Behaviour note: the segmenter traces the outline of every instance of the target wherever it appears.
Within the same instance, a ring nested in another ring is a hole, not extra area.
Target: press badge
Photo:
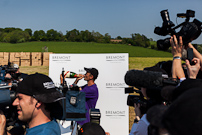
[[[76,99],[77,101],[76,97],[74,97],[72,96],[70,100],[70,104],[73,105],[77,104],[76,103]]]

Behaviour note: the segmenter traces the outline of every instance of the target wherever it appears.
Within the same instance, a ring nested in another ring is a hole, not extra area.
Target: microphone
[[[179,84],[178,83],[178,81],[175,81],[168,79],[168,76],[164,74],[161,73],[163,72],[158,72],[145,70],[141,71],[143,70],[136,70],[132,69],[134,70],[129,70],[125,75],[125,83],[130,86],[141,87],[147,88],[151,87],[164,86],[164,84],[175,85]]]

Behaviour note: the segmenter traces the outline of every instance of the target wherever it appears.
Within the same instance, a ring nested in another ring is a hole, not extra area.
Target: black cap
[[[84,67],[84,70],[86,70],[86,72],[91,73],[93,76],[95,81],[96,78],[97,80],[98,74],[99,74],[97,69],[95,68],[88,68]]]
[[[36,99],[44,103],[52,103],[60,100],[64,98],[60,92],[56,90],[56,88],[52,80],[47,76],[43,74],[35,73],[36,74],[32,74],[27,77],[21,82],[19,84],[16,91],[17,93],[21,93],[27,95],[32,96]]]
[[[88,122],[89,123],[85,123],[78,132],[78,135],[105,135],[105,131],[104,130],[100,125],[96,123]]]

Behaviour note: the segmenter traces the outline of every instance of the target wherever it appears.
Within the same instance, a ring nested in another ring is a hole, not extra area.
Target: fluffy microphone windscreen
[[[147,87],[162,86],[163,84],[163,80],[162,73],[160,72],[148,71],[136,70],[132,69],[134,70],[129,70],[125,75],[125,83],[130,86],[133,86],[138,87],[136,86],[142,87],[149,88]]]

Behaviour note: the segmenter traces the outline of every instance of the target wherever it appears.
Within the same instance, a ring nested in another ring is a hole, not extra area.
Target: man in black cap
[[[86,103],[85,103],[87,111],[86,114],[86,120],[82,121],[78,121],[77,123],[81,125],[83,125],[85,123],[90,122],[90,118],[89,111],[90,108],[95,108],[98,98],[98,90],[97,86],[94,81],[97,79],[98,75],[98,70],[95,68],[84,68],[86,72],[87,73],[83,76],[81,76],[77,78],[76,79],[74,83],[75,84],[77,84],[79,80],[81,80],[83,77],[86,82],[87,80],[87,84],[81,87],[82,90],[80,91],[85,92],[86,98]]]
[[[56,122],[54,118],[61,118],[62,116],[62,107],[59,102],[59,100],[63,99],[62,94],[58,91],[57,91],[55,86],[52,80],[47,76],[42,74],[37,73],[35,74],[30,75],[21,82],[18,87],[16,91],[17,93],[16,98],[13,103],[12,105],[17,107],[18,119],[22,121],[27,122],[28,126],[28,130],[27,128],[26,133],[28,135],[41,134],[60,135],[61,133],[58,123]],[[57,110],[57,112],[55,111],[53,110]]]

